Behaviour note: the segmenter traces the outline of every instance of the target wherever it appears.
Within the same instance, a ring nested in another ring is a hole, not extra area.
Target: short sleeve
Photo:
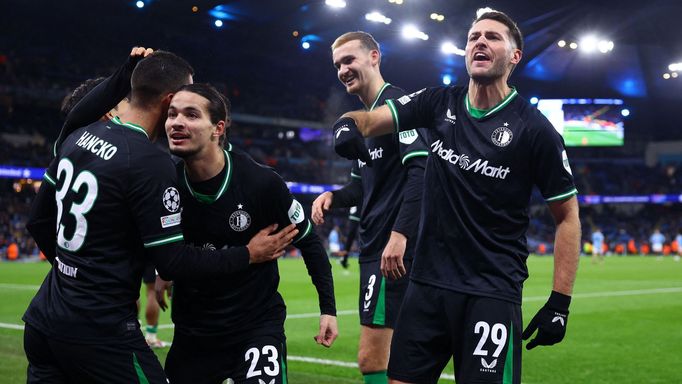
[[[391,99],[386,101],[392,115],[395,128],[397,132],[408,131],[419,127],[430,128],[434,128],[433,122],[436,110],[443,104],[445,97],[445,88],[438,87],[436,88],[426,88],[408,95],[405,95],[396,99]]]
[[[57,181],[57,174],[58,164],[60,159],[58,158],[54,158],[51,162],[46,170],[44,175],[43,176],[43,180],[44,180],[53,186],[56,187]]]
[[[573,177],[563,139],[544,116],[540,116],[532,120],[536,127],[532,127],[535,133],[531,145],[531,166],[533,181],[538,187],[542,195],[546,202],[557,201],[563,200],[577,194],[577,190],[575,186]]]
[[[169,156],[157,151],[146,151],[151,153],[134,156],[131,160],[131,179],[129,183],[129,194],[128,198],[136,225],[146,248],[158,246],[183,240],[181,224],[181,216],[182,204],[177,183],[177,173]]]

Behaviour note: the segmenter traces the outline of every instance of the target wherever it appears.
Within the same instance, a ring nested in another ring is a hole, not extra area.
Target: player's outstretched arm
[[[572,292],[579,260],[579,251],[581,231],[578,210],[577,198],[573,196],[566,200],[549,203],[550,211],[556,223],[557,228],[555,238],[554,275],[553,290],[547,302],[532,319],[522,334],[522,340],[528,340],[537,329],[537,336],[526,345],[526,349],[531,349],[538,345],[552,345],[562,341],[565,335]]]
[[[320,317],[320,324],[319,331],[318,335],[314,336],[314,339],[318,344],[328,348],[331,346],[338,336],[338,328],[336,316],[322,314]]]
[[[342,118],[347,117],[351,118],[354,122],[357,129],[364,137],[372,137],[391,133],[395,132],[393,120],[389,107],[385,105],[383,105],[371,111],[353,111],[342,115]]]

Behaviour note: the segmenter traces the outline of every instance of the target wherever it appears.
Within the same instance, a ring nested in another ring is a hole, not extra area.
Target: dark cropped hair
[[[93,89],[103,81],[105,80],[105,77],[99,77],[86,80],[77,87],[68,95],[63,99],[60,111],[65,118],[77,104]]]
[[[141,106],[147,106],[154,102],[159,98],[174,91],[183,85],[187,84],[189,76],[193,75],[194,71],[190,64],[182,58],[170,52],[158,50],[154,52],[139,62],[136,66],[132,74],[131,81],[131,102]]]
[[[515,44],[516,48],[522,51],[524,44],[523,40],[523,36],[520,30],[515,22],[506,14],[502,12],[498,11],[490,11],[480,15],[479,17],[475,19],[472,25],[482,20],[488,19],[497,21],[503,24],[508,28],[510,37]]]
[[[229,127],[231,119],[231,103],[228,98],[221,93],[212,85],[205,83],[197,83],[184,85],[177,89],[176,93],[182,91],[194,93],[203,97],[208,100],[208,110],[210,118],[212,124],[217,124],[220,120],[225,121],[225,134],[219,138],[219,144],[223,147],[227,134],[227,128]]]

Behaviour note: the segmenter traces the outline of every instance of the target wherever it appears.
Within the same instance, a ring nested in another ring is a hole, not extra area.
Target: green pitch
[[[682,262],[674,262],[670,257],[660,260],[650,257],[608,257],[603,265],[593,265],[587,257],[582,259],[569,319],[567,338],[561,343],[551,347],[539,347],[531,351],[524,351],[523,384],[582,383],[681,383],[680,362],[682,339]],[[281,260],[281,290],[288,306],[289,317],[286,323],[289,357],[288,368],[290,383],[362,383],[362,378],[354,367],[359,329],[356,309],[357,303],[358,269],[354,262],[349,273],[333,262],[337,301],[340,337],[330,350],[317,346],[312,339],[317,329],[317,297],[301,260]],[[25,383],[26,363],[22,343],[21,316],[49,267],[45,264],[0,263],[0,383]],[[544,302],[551,288],[552,262],[551,257],[531,257],[529,261],[530,277],[525,286],[523,312],[526,323]],[[172,339],[172,328],[162,328],[159,334],[164,341]],[[161,325],[170,325],[168,313],[163,313]],[[164,361],[167,349],[157,350],[160,359]],[[451,363],[444,372],[451,377],[453,370]],[[440,383],[452,383],[453,379],[443,378]]]
[[[576,126],[566,125],[563,132],[563,136],[566,146],[621,146],[625,143],[622,135],[617,132],[611,131],[604,129],[593,129],[583,126]]]

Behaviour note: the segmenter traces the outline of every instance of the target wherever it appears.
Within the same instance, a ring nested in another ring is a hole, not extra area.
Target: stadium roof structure
[[[509,81],[526,97],[557,98],[622,98],[633,107],[633,119],[644,116],[651,121],[651,108],[660,108],[658,115],[669,115],[655,124],[666,125],[682,100],[682,70],[677,78],[663,79],[669,64],[682,61],[682,36],[679,32],[682,1],[672,0],[570,0],[566,1],[506,0],[403,0],[399,6],[395,0],[345,0],[345,8],[332,8],[322,0],[289,0],[283,1],[250,0],[196,1],[142,0],[144,8],[138,8],[133,0],[85,0],[43,1],[3,0],[0,22],[5,42],[0,44],[0,49],[35,50],[48,54],[92,55],[96,52],[122,53],[135,44],[165,48],[188,58],[196,68],[199,81],[217,77],[238,79],[242,82],[267,82],[292,94],[310,91],[320,94],[339,87],[331,64],[330,45],[338,35],[351,30],[364,30],[373,34],[382,45],[384,77],[409,91],[440,84],[443,74],[449,74],[454,83],[465,83],[467,78],[463,56],[442,54],[440,45],[446,40],[461,48],[466,44],[465,36],[478,8],[485,6],[504,11],[517,21],[525,37],[524,58]],[[558,46],[558,40],[577,41],[590,34],[613,41],[613,51],[589,53]],[[405,40],[399,31],[410,22],[430,36],[428,40]],[[392,19],[390,24],[369,22],[364,15],[375,10]],[[433,21],[429,15],[434,12],[445,16],[442,22]],[[220,28],[213,23],[219,19],[223,22]],[[311,48],[302,49],[304,39]]]

